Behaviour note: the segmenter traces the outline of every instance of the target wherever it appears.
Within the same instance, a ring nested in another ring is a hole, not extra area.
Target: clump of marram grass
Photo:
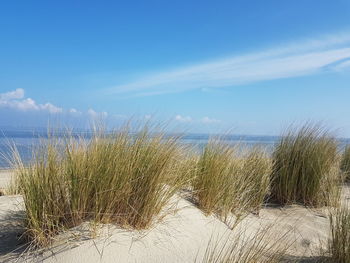
[[[331,232],[331,238],[329,244],[329,248],[331,256],[333,262],[346,263],[350,263],[350,214],[349,203],[346,207],[346,205],[340,206],[331,212],[330,220]]]
[[[244,155],[242,160],[243,164],[241,168],[242,178],[245,182],[246,186],[246,190],[241,194],[246,196],[243,198],[247,201],[247,205],[249,209],[253,211],[258,212],[266,197],[270,187],[270,178],[271,170],[272,166],[271,159],[264,150],[258,147],[254,147]]]
[[[178,169],[174,163],[178,157],[178,146],[176,137],[167,137],[162,134],[153,135],[145,128],[131,136],[128,128],[107,136],[102,133],[97,133],[90,139],[77,139],[69,137],[62,141],[51,139],[36,152],[32,163],[25,169],[19,157],[17,160],[17,173],[20,190],[23,195],[26,213],[27,236],[38,245],[46,245],[60,230],[80,224],[83,220],[90,220],[103,223],[115,223],[128,227],[139,229],[147,228],[168,202],[173,195],[182,185],[182,180],[176,177],[176,172],[171,169]]]
[[[234,173],[239,170],[237,166],[239,165],[234,158],[235,151],[234,148],[228,146],[220,142],[215,141],[211,141],[205,147],[197,163],[196,174],[193,183],[193,187],[194,195],[200,209],[201,209],[207,214],[214,212],[227,212],[231,209],[232,205],[233,190],[231,186],[233,182]]]
[[[341,171],[344,173],[345,177],[346,180],[350,180],[350,146],[347,146],[344,151],[342,155],[341,164]]]
[[[236,148],[218,141],[211,141],[206,146],[198,159],[196,173],[193,183],[193,191],[194,197],[200,208],[207,214],[215,213],[220,217],[225,218],[232,213],[239,217],[248,211],[255,211],[259,209],[268,190],[270,166],[269,162],[264,153],[256,149],[251,152],[246,156],[239,156]]]
[[[292,129],[285,135],[281,139],[277,144],[273,153],[273,167],[271,187],[271,198],[281,204],[300,203],[305,205],[316,206],[328,205],[333,198],[332,195],[336,194],[339,188],[339,174],[338,170],[337,145],[336,139],[330,135],[327,131],[316,125],[307,124],[297,130]]]
[[[183,186],[183,190],[190,192],[196,174],[197,164],[199,158],[198,154],[197,154],[193,152],[191,147],[185,146],[186,147],[180,149],[180,153],[178,155],[177,161],[173,163],[173,164],[177,167],[171,170],[176,172],[176,173],[175,177],[182,182]],[[172,176],[174,175],[169,175]]]

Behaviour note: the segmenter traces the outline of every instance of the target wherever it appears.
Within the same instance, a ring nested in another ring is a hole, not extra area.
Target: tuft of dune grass
[[[98,132],[90,139],[73,137],[68,135],[62,140],[52,138],[35,151],[33,161],[29,167],[25,167],[18,156],[17,161],[17,176],[20,190],[23,195],[26,212],[27,237],[39,246],[47,245],[56,234],[63,229],[78,225],[85,220],[92,220],[98,223],[116,223],[126,227],[141,229],[149,227],[155,218],[170,199],[182,186],[182,179],[176,177],[178,166],[174,164],[179,157],[177,137],[167,137],[162,133],[153,134],[145,127],[135,134],[131,134],[129,128],[126,127],[120,131],[108,135],[102,132]]]
[[[350,180],[350,146],[347,146],[344,151],[342,155],[341,166],[341,171],[344,173],[346,180]]]
[[[271,170],[272,166],[271,159],[266,153],[263,149],[257,146],[250,150],[243,156],[242,177],[246,181],[247,185],[247,189],[244,193],[246,196],[246,200],[248,200],[248,207],[256,212],[258,212],[264,201],[270,188],[270,178]]]
[[[337,208],[332,212],[330,218],[331,234],[331,238],[329,244],[329,248],[331,256],[333,262],[346,263],[350,263],[350,213],[349,204],[346,206],[344,205]]]
[[[214,213],[225,219],[231,212],[239,217],[249,211],[258,211],[268,191],[270,167],[269,160],[262,150],[255,149],[244,156],[239,155],[237,148],[217,140],[213,140],[206,145],[203,152],[199,157],[197,164],[196,174],[193,183],[193,191],[194,197],[198,204],[199,208],[203,210],[206,214]]]
[[[273,153],[273,167],[271,187],[271,195],[274,200],[281,204],[300,203],[305,205],[316,206],[328,205],[332,199],[332,195],[336,194],[339,188],[339,175],[338,171],[337,144],[336,140],[329,132],[318,125],[306,124],[299,129],[291,129],[284,135],[276,146]]]

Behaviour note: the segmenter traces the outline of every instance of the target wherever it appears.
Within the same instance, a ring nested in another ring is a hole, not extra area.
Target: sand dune
[[[179,195],[173,201],[166,212],[167,214],[160,223],[155,223],[153,228],[142,232],[122,229],[112,225],[99,226],[95,228],[92,224],[86,223],[59,235],[51,247],[47,249],[28,252],[28,248],[18,238],[24,230],[20,223],[24,215],[23,200],[21,196],[0,196],[0,262],[7,262],[105,262],[196,262],[200,262],[210,241],[225,242],[225,238],[239,236],[248,240],[262,229],[268,229],[267,240],[272,243],[278,242],[281,247],[288,246],[288,254],[297,257],[305,257],[318,256],[321,247],[325,248],[329,234],[329,221],[326,211],[321,209],[308,209],[295,205],[282,208],[274,207],[264,207],[259,216],[251,214],[244,218],[234,230],[230,229],[230,224],[226,224],[214,216],[206,216],[190,202]],[[343,199],[350,198],[350,188],[346,187],[343,195]]]
[[[4,192],[5,189],[8,188],[9,185],[11,181],[12,175],[11,171],[5,170],[0,170],[0,192]]]

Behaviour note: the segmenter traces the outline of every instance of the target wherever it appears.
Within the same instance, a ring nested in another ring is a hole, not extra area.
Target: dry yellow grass
[[[261,150],[255,149],[244,156],[238,155],[236,148],[219,141],[211,141],[205,148],[203,152],[198,159],[196,173],[193,183],[193,193],[199,207],[207,214],[215,213],[225,219],[231,212],[239,217],[249,211],[258,211],[268,190],[269,183],[270,165],[269,160]]]
[[[347,146],[344,151],[342,155],[341,164],[341,169],[345,176],[346,181],[347,180],[350,180],[350,146]]]
[[[349,204],[338,207],[332,212],[330,217],[331,233],[331,237],[329,247],[330,252],[333,262],[346,263],[350,263],[350,213]]]
[[[147,228],[173,195],[182,185],[182,181],[174,170],[179,168],[174,164],[179,157],[179,151],[176,137],[166,137],[161,133],[151,134],[146,127],[133,136],[127,128],[109,135],[98,132],[90,139],[78,139],[68,136],[62,141],[52,138],[35,152],[33,163],[25,168],[19,157],[17,160],[17,173],[20,190],[23,195],[26,211],[27,236],[38,245],[47,245],[53,236],[63,229],[75,226],[85,220],[106,223],[112,222],[128,227],[139,229]]]
[[[206,214],[215,214],[226,222],[232,219],[231,214],[238,220],[252,211],[257,214],[269,192],[275,200],[282,204],[298,202],[308,205],[333,205],[338,201],[340,179],[336,140],[326,132],[316,126],[304,126],[300,130],[289,132],[276,147],[272,160],[260,147],[241,152],[241,148],[227,144],[219,140],[211,140],[199,155],[193,154],[190,150],[179,145],[177,137],[152,132],[146,127],[132,134],[127,126],[111,135],[98,130],[91,138],[77,138],[68,134],[62,139],[51,137],[34,151],[32,164],[25,166],[19,156],[18,152],[14,151],[13,161],[16,166],[17,179],[15,191],[23,194],[26,211],[26,234],[36,245],[43,246],[49,244],[53,237],[62,230],[75,226],[87,220],[97,223],[113,223],[136,229],[147,229],[173,196],[182,188],[187,188],[200,209]]]
[[[337,166],[338,159],[337,156],[337,141],[328,132],[317,125],[306,124],[298,130],[291,129],[282,137],[281,141],[277,144],[273,154],[273,169],[271,191],[272,198],[280,204],[299,203],[312,206],[318,206],[327,205],[333,199],[331,195],[335,194],[339,188],[340,178]]]
[[[204,255],[200,258],[198,256],[194,262],[203,263],[272,263],[283,262],[282,260],[288,248],[291,244],[291,242],[281,245],[284,242],[279,242],[283,240],[288,232],[284,233],[278,233],[279,237],[276,241],[271,242],[271,235],[274,234],[270,231],[270,227],[265,228],[260,230],[248,237],[245,235],[244,230],[226,233],[225,235],[218,238],[212,237],[206,248]]]

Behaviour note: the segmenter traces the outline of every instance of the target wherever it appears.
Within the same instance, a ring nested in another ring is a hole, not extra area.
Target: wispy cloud
[[[63,109],[54,105],[50,103],[46,103],[44,104],[39,104],[39,108],[42,110],[45,110],[51,113],[62,113],[63,111]]]
[[[176,121],[183,122],[191,122],[192,120],[193,119],[189,116],[186,116],[176,115],[175,118]]]
[[[217,119],[207,117],[203,117],[201,120],[202,123],[207,124],[211,124],[220,123],[221,121]]]
[[[349,59],[342,61],[333,67],[337,70],[340,71],[341,71],[350,69],[350,57]]]
[[[242,84],[277,79],[295,77],[320,73],[324,71],[337,70],[335,66],[331,66],[338,62],[350,59],[350,33],[346,33],[327,36],[322,38],[305,40],[300,42],[284,45],[284,47],[276,47],[258,52],[216,60],[176,69],[149,75],[135,81],[109,89],[109,93],[120,94],[128,96],[143,96],[177,92],[193,89],[215,88],[227,87]]]
[[[175,115],[174,120],[183,123],[188,123],[205,124],[216,124],[221,123],[221,120],[213,118],[210,118],[206,116],[202,118],[193,118],[190,116]]]
[[[78,109],[72,108],[69,110],[69,113],[73,114],[71,115],[79,116],[83,113],[82,112],[77,110]]]
[[[106,118],[108,115],[108,113],[106,112],[97,112],[94,110],[90,108],[87,112],[90,117],[94,119]]]

